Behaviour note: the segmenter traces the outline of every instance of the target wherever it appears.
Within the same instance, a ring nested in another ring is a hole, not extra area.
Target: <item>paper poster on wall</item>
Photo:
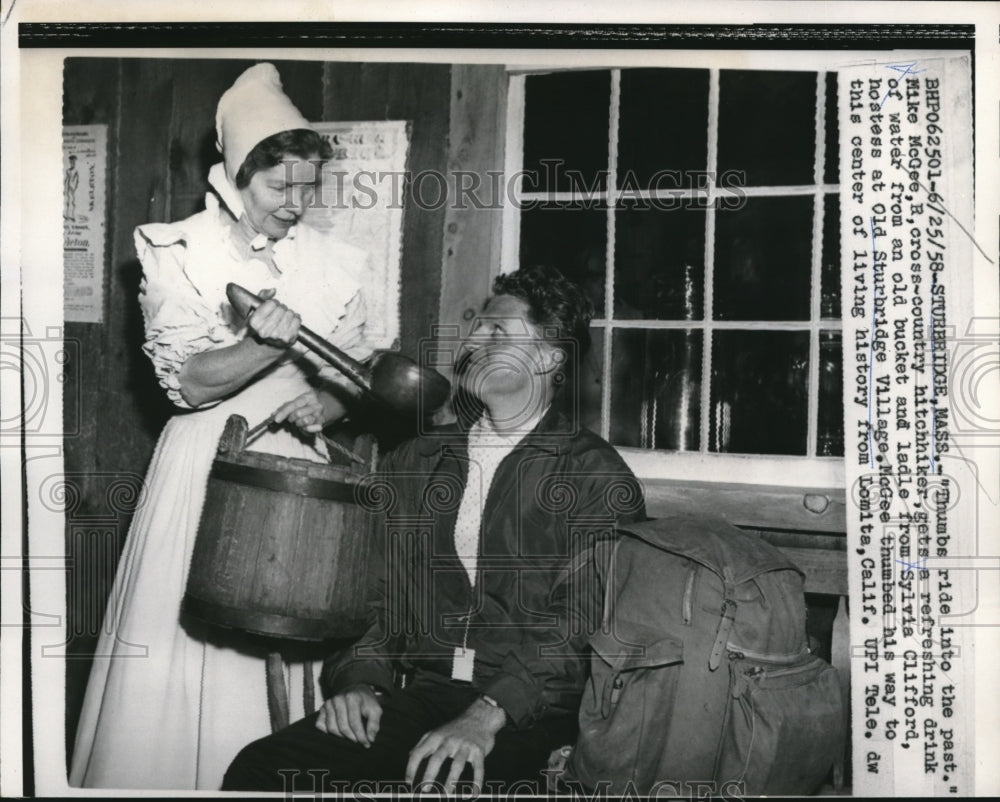
[[[409,142],[408,122],[404,121],[356,121],[352,122],[318,122],[313,126],[331,145],[334,154],[325,166],[322,192],[304,219],[308,224],[332,232],[339,238],[368,252],[371,270],[364,286],[368,311],[367,335],[376,348],[393,348],[399,335],[400,261],[401,257],[403,192],[406,186],[405,173]]]
[[[63,126],[62,211],[64,235],[64,319],[68,322],[102,323],[103,317],[103,286],[105,257],[107,125],[100,124]]]

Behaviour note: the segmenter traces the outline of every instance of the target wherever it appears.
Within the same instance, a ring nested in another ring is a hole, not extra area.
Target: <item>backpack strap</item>
[[[717,670],[721,664],[722,656],[734,625],[737,605],[733,595],[733,586],[729,583],[725,583],[724,596],[719,623],[715,640],[709,657],[709,669],[713,671]]]
[[[684,626],[688,626],[691,624],[693,612],[693,594],[695,581],[700,567],[699,564],[693,561],[689,561],[685,587],[682,598],[682,618]]]
[[[620,538],[613,539],[598,539],[594,545],[594,558],[596,570],[603,584],[602,627],[604,631],[609,631],[613,607],[614,573],[618,548],[621,542]]]
[[[747,659],[781,665],[792,665],[799,662],[811,654],[809,648],[805,644],[799,652],[791,653],[773,653],[759,652],[752,650],[740,645],[729,642],[727,645],[727,650]]]

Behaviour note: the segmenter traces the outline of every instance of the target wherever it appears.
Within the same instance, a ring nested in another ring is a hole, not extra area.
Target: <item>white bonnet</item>
[[[284,93],[279,75],[273,64],[261,62],[244,71],[219,100],[216,117],[217,146],[223,156],[227,178],[235,185],[236,174],[249,153],[259,142],[279,132],[295,129],[312,129],[310,125]]]

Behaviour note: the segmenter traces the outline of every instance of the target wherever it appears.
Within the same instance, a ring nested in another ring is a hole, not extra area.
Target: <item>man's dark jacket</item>
[[[369,628],[356,645],[325,667],[329,692],[336,693],[358,682],[388,689],[393,686],[394,664],[451,677],[453,651],[464,644],[475,651],[472,687],[498,701],[515,727],[526,727],[542,716],[576,712],[587,675],[587,634],[600,623],[601,591],[591,554],[595,539],[612,537],[615,523],[646,519],[640,483],[609,443],[587,430],[574,431],[565,416],[551,408],[539,423],[499,465],[484,505],[475,587],[470,582],[454,548],[454,524],[468,474],[467,433],[454,424],[405,443],[385,459],[381,467],[362,487],[362,503],[377,515],[368,610]]]

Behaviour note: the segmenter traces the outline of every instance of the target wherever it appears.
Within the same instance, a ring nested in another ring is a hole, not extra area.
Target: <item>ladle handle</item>
[[[297,341],[311,350],[341,372],[360,388],[368,392],[372,391],[369,371],[359,362],[302,324],[298,329]],[[234,309],[244,318],[265,301],[239,284],[227,283],[226,293]]]

